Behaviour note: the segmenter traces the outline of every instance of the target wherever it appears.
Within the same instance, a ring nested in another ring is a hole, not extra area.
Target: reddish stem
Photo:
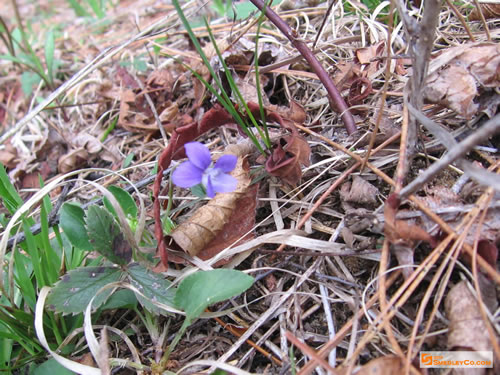
[[[326,89],[330,97],[330,104],[335,111],[342,114],[341,116],[347,131],[349,135],[356,131],[356,127],[354,119],[348,108],[346,103],[330,77],[326,71],[309,48],[305,42],[300,39],[295,31],[291,29],[287,23],[283,20],[268,6],[261,0],[250,0],[261,12],[265,7],[265,15],[290,41],[293,45],[307,61]]]

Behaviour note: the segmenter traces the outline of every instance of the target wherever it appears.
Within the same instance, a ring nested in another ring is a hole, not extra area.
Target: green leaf
[[[236,19],[238,20],[242,20],[247,18],[254,12],[258,10],[259,9],[249,1],[242,1],[234,4],[234,8],[236,9]],[[230,18],[234,18],[234,14],[231,8],[228,13],[228,17]],[[277,5],[278,3],[277,1],[273,1],[273,5]]]
[[[111,295],[105,303],[105,304],[101,306],[101,310],[112,309],[125,308],[132,309],[137,306],[137,299],[134,292],[128,289],[120,289]]]
[[[94,205],[88,208],[85,219],[90,243],[95,250],[112,262],[117,264],[124,265],[128,263],[132,256],[132,250],[131,246],[125,239],[117,223],[110,212],[104,208]]]
[[[186,320],[190,322],[200,316],[203,311],[210,305],[233,297],[242,293],[253,285],[254,278],[240,271],[225,269],[218,269],[209,271],[200,271],[188,276],[180,283],[175,296],[175,305],[180,309],[184,310],[186,314]]]
[[[206,191],[203,185],[201,183],[191,187],[191,193],[195,196],[199,198],[204,198],[208,195],[206,195]]]
[[[75,374],[71,371],[67,369],[60,364],[53,358],[51,358],[42,364],[35,368],[35,369],[32,373],[32,375],[55,375],[53,374],[62,375],[71,375]]]
[[[144,307],[150,311],[158,313],[163,312],[150,301],[150,300],[162,303],[169,306],[174,306],[174,299],[176,295],[176,290],[170,281],[166,279],[160,274],[152,272],[138,263],[130,265],[128,272],[131,283],[134,286],[147,297],[147,299],[139,295],[137,295],[138,300]]]
[[[128,154],[126,158],[124,160],[122,164],[122,168],[124,169],[129,167],[131,164],[135,156],[135,153],[131,152],[133,153]]]
[[[42,80],[42,79],[39,74],[29,71],[24,71],[21,75],[21,85],[23,92],[26,96],[30,96],[33,92],[33,87],[34,85],[38,85]]]
[[[84,311],[92,299],[102,287],[108,284],[119,281],[123,275],[123,271],[115,267],[83,267],[70,271],[58,281],[48,296],[47,301],[47,305],[51,308],[59,312],[66,313],[79,313]],[[93,304],[93,308],[98,308],[111,294],[112,290],[109,289],[99,294],[94,300]]]
[[[135,201],[133,197],[125,190],[119,187],[115,186],[110,186],[108,189],[113,195],[116,199],[127,217],[129,216],[133,218],[137,218],[138,213],[138,209]],[[105,206],[112,214],[116,216],[116,213],[110,201],[105,197],[104,197],[103,201]]]
[[[3,201],[4,205],[11,214],[17,211],[17,210],[23,203],[21,198],[12,184],[5,170],[4,166],[0,163],[0,195]]]
[[[45,44],[45,60],[47,68],[47,74],[49,79],[52,85],[54,76],[53,75],[54,61],[55,39],[53,30],[50,30],[47,34]]]
[[[142,58],[138,57],[135,57],[133,61],[133,65],[136,70],[140,72],[146,72],[148,68],[147,64]]]
[[[67,0],[67,1],[70,5],[75,13],[78,17],[84,17],[89,15],[87,11],[81,6],[77,0]]]
[[[91,7],[95,14],[99,19],[104,18],[105,15],[104,6],[102,2],[102,0],[87,0],[87,2]]]
[[[75,247],[84,250],[92,250],[93,248],[89,241],[89,237],[85,225],[84,214],[85,216],[84,210],[78,205],[74,203],[64,203],[61,209],[60,218],[60,225],[69,241]]]

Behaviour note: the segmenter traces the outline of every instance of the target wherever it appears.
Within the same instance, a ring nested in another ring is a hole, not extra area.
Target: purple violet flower
[[[213,198],[216,193],[232,192],[237,188],[237,180],[232,176],[228,174],[235,168],[238,158],[234,155],[222,155],[212,167],[210,152],[206,146],[198,142],[191,142],[184,145],[188,161],[182,163],[173,171],[172,178],[173,183],[178,186],[184,188],[189,188],[201,183],[205,187],[208,197]]]

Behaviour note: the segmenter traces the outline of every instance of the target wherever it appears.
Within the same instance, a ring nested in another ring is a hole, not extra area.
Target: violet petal
[[[210,152],[206,146],[198,142],[190,142],[185,144],[186,155],[187,155],[190,162],[200,169],[204,170],[209,167],[211,163],[211,159]]]
[[[222,173],[220,173],[215,176],[211,177],[209,180],[215,191],[218,192],[224,193],[231,192],[235,190],[237,186],[237,179],[232,176],[228,174]]]
[[[209,198],[213,198],[215,195],[215,191],[212,184],[212,180],[211,176],[208,176],[206,187],[206,191],[207,195]]]
[[[190,161],[186,161],[181,164],[173,171],[172,176],[172,180],[175,185],[184,188],[189,188],[200,183],[202,180],[203,170],[199,168],[194,164]]]
[[[222,155],[216,162],[214,168],[226,173],[230,172],[235,168],[237,161],[237,157],[234,155]]]

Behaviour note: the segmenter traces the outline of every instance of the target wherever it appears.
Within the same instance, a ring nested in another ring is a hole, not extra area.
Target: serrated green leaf
[[[163,311],[154,305],[151,301],[159,302],[169,306],[174,306],[174,298],[176,294],[176,289],[172,285],[170,281],[166,279],[160,274],[154,273],[138,263],[130,265],[128,269],[129,278],[132,285],[147,297],[147,299],[139,295],[136,295],[140,303],[147,309],[152,312],[159,313]]]
[[[188,276],[180,283],[175,296],[175,305],[186,313],[186,320],[190,322],[199,317],[204,310],[210,305],[233,297],[242,293],[253,285],[254,278],[240,271],[225,269],[218,269],[207,271],[200,271]]]
[[[113,195],[116,199],[120,205],[125,215],[133,218],[137,218],[138,213],[138,209],[135,201],[133,197],[125,190],[119,187],[115,186],[110,186],[108,189]],[[105,206],[112,214],[116,216],[116,213],[110,201],[105,197],[104,197],[103,201]]]
[[[47,305],[51,308],[59,312],[66,313],[79,313],[84,311],[92,299],[102,287],[111,283],[119,281],[123,277],[124,273],[119,268],[113,267],[82,267],[77,269],[70,271],[58,281],[48,296],[47,301]],[[112,290],[109,289],[99,294],[94,300],[93,305],[94,309],[99,307],[111,294]]]
[[[128,289],[120,289],[112,294],[101,308],[102,310],[111,309],[125,308],[132,309],[136,307],[138,301],[136,297],[134,292]]]
[[[92,250],[93,248],[89,241],[89,237],[88,236],[84,218],[85,212],[80,206],[74,203],[64,203],[61,209],[60,218],[60,225],[71,244],[75,247],[84,250]]]
[[[112,262],[117,264],[124,265],[128,263],[131,259],[132,251],[130,244],[124,238],[117,223],[110,212],[104,208],[95,205],[88,208],[85,219],[89,241],[93,248],[95,250]]]

